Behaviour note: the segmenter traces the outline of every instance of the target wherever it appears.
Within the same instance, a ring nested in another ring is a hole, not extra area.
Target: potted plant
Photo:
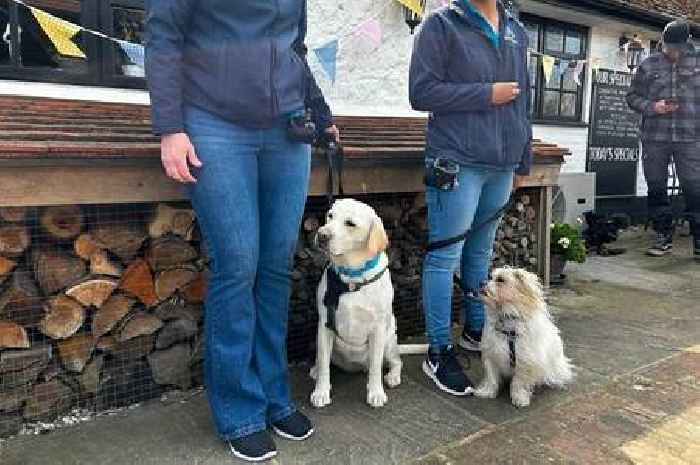
[[[568,224],[560,223],[555,223],[551,225],[551,247],[550,252],[551,262],[551,277],[556,278],[561,277],[567,261],[573,261],[579,263],[585,262],[587,254],[586,247],[579,228]]]

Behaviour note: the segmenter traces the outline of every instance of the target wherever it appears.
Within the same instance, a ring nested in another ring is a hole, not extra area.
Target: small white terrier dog
[[[497,398],[502,379],[511,379],[510,394],[512,404],[519,408],[530,405],[533,389],[539,385],[563,387],[573,379],[572,365],[564,353],[562,340],[558,329],[553,322],[546,305],[542,286],[537,275],[524,270],[506,267],[494,270],[492,277],[483,291],[483,300],[487,309],[487,316],[481,343],[482,361],[484,369],[484,377],[475,394],[478,398]]]

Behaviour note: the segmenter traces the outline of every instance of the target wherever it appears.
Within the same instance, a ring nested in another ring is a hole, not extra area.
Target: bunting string
[[[420,16],[424,16],[426,12],[426,2],[419,0],[389,0],[380,11],[366,18],[358,24],[349,28],[346,32],[338,34],[322,42],[320,46],[312,48],[313,54],[332,84],[336,83],[338,55],[344,47],[343,42],[350,37],[368,44],[373,52],[383,44],[383,29],[380,19],[392,4],[398,3]],[[115,38],[98,31],[74,24],[28,4],[23,0],[11,0],[25,7],[30,11],[59,54],[76,58],[87,58],[75,41],[78,33],[87,33],[115,43],[124,53],[130,62],[140,67],[144,67],[144,59],[145,53],[143,45]],[[590,64],[596,70],[604,59],[600,57],[571,60],[555,57],[529,48],[529,56],[538,57],[539,64],[542,68],[546,82],[557,81],[569,74],[577,85],[582,85],[581,75],[586,64]],[[611,51],[605,59],[621,52],[629,53],[629,43]],[[441,0],[437,3],[443,7],[449,4],[449,0]]]

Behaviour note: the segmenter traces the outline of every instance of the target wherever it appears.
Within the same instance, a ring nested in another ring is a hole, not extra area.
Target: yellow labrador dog
[[[388,401],[382,381],[383,367],[388,366],[388,372],[383,379],[388,387],[392,388],[400,385],[402,365],[396,331],[396,322],[392,308],[394,294],[385,251],[388,245],[387,235],[381,220],[370,206],[352,199],[343,199],[335,202],[327,215],[326,224],[317,232],[317,245],[329,255],[330,263],[323,275],[318,287],[317,297],[319,316],[316,365],[311,369],[311,377],[317,381],[310,399],[313,406],[320,408],[331,404],[330,362],[347,371],[364,371],[368,372],[367,403],[373,407],[381,407]],[[425,352],[424,346],[402,346],[402,353]]]

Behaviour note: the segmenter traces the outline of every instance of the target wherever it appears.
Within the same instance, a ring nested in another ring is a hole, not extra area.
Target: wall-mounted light
[[[405,20],[410,29],[410,33],[413,34],[416,28],[421,22],[422,18],[422,14],[418,14],[410,8],[403,6],[404,10]],[[426,0],[419,0],[420,7],[422,12],[424,13],[426,9]]]
[[[645,50],[641,41],[636,34],[631,40],[625,37],[620,38],[620,47],[626,49],[626,55],[627,65],[630,71],[632,72],[638,68],[641,63]]]

